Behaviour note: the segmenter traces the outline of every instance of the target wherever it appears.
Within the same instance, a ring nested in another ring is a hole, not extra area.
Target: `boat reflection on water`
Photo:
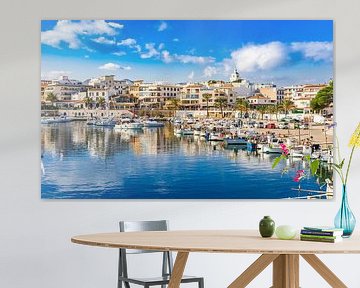
[[[325,164],[321,166],[322,172],[320,179],[309,177],[302,182],[302,191],[299,191],[297,184],[293,180],[293,172],[300,168],[308,169],[307,164],[299,158],[294,158],[274,169],[271,168],[273,159],[278,155],[248,152],[245,145],[225,145],[223,141],[207,141],[200,135],[183,135],[176,132],[172,124],[166,123],[164,127],[144,127],[140,129],[117,129],[88,125],[84,122],[72,122],[59,124],[43,125],[41,138],[43,167],[46,172],[42,176],[42,198],[98,198],[111,199],[115,198],[150,199],[162,198],[169,199],[261,199],[306,198],[312,195],[326,192],[326,187],[322,186],[326,178],[331,178],[332,172]],[[281,175],[285,164],[289,173]]]

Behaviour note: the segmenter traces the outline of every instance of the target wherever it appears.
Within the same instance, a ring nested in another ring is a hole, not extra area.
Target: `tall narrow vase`
[[[350,237],[352,234],[354,230],[356,224],[356,220],[354,215],[351,210],[348,203],[347,190],[347,189],[346,185],[343,185],[342,197],[341,206],[335,218],[334,223],[336,228],[341,228],[344,230],[343,233],[343,237]]]

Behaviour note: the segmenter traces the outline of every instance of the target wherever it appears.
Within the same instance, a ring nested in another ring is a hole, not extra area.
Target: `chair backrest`
[[[168,251],[164,252],[158,251],[140,250],[132,249],[119,249],[119,276],[128,277],[127,266],[127,259],[126,255],[129,254],[152,253],[159,253],[159,252],[163,253],[162,274],[163,276],[168,275],[172,273],[173,261],[171,253]],[[167,220],[160,220],[156,221],[119,221],[120,228],[120,232],[129,232],[152,231],[167,231],[169,227]]]
[[[121,221],[119,222],[120,228],[120,232],[131,232],[152,231],[167,231],[169,226],[167,220],[158,220],[154,221]],[[158,251],[142,250],[130,249],[126,249],[126,254],[134,254],[147,253],[151,253],[160,252]]]

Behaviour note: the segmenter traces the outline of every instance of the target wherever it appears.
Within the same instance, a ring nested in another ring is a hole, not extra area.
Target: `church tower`
[[[240,80],[240,76],[236,68],[235,68],[233,72],[230,77],[230,82],[234,82]]]

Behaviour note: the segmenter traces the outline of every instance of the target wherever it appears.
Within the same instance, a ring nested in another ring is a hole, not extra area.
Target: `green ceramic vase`
[[[270,216],[264,216],[264,217],[259,223],[259,231],[262,237],[272,237],[274,233],[275,229],[275,223],[271,218]]]

